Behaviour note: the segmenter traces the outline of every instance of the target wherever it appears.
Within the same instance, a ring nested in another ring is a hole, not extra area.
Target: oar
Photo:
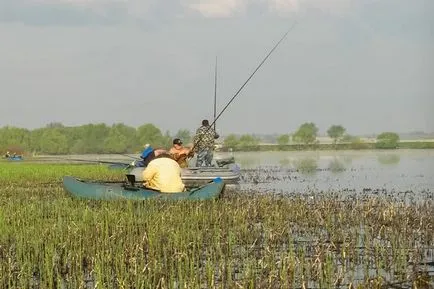
[[[64,159],[62,160],[69,161],[76,161],[80,162],[97,163],[114,164],[121,165],[125,165],[127,166],[131,164],[119,162],[108,161],[94,160],[72,159]]]
[[[119,180],[87,180],[77,179],[77,180],[86,182],[87,183],[106,183],[119,184],[126,183],[126,180],[121,181]],[[54,182],[36,183],[33,184],[37,185],[46,185],[63,184],[63,181],[52,181]]]
[[[212,180],[203,185],[193,189],[189,191],[190,193],[190,195],[199,190],[203,188],[204,188],[210,184],[214,182],[214,180],[218,179],[222,182],[224,181],[219,177],[217,177]]]

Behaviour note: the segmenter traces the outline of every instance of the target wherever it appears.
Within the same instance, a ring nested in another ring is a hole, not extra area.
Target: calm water
[[[278,152],[234,153],[236,160],[240,165],[243,171],[243,188],[247,189],[268,190],[275,190],[293,192],[335,190],[341,191],[345,190],[366,192],[380,190],[402,192],[409,191],[423,193],[432,197],[434,190],[434,150],[402,150],[398,151],[350,151],[300,152]]]
[[[306,192],[331,191],[368,192],[372,193],[381,192],[404,192],[409,191],[424,195],[424,199],[429,198],[433,199],[434,189],[434,150],[415,150],[377,151],[336,151],[298,152],[238,152],[232,153],[242,170],[242,177],[241,188],[246,190],[288,192],[301,193]],[[130,162],[138,155],[87,155],[85,156],[63,156],[65,158]],[[227,157],[232,154],[216,152],[215,157]]]

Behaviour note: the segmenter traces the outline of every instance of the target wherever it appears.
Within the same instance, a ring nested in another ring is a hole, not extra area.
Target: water
[[[429,201],[434,201],[434,150],[407,150],[377,151],[327,151],[305,152],[237,152],[233,154],[237,163],[242,167],[241,191],[247,194],[252,191],[265,193],[294,194],[308,194],[310,198],[314,198],[320,192],[335,192],[340,196],[350,196],[363,197],[375,195],[388,197],[392,196],[394,200]],[[374,278],[378,275],[393,281],[395,277],[389,274],[395,270],[388,271],[380,268],[370,267],[366,276],[363,268],[358,264],[352,269],[342,268],[345,284],[345,278],[354,279],[354,284],[370,276]],[[432,280],[434,272],[432,243],[425,245],[415,244],[414,251],[422,252],[423,256],[422,261],[427,264],[424,270]],[[86,156],[67,156],[66,158],[113,161],[132,162],[130,157],[119,155],[88,155]],[[231,153],[216,153],[216,157],[229,157]],[[414,266],[408,263],[408,274],[414,271]],[[308,250],[311,245],[307,242],[300,245]],[[370,253],[362,248],[358,254],[362,255]],[[349,288],[347,283],[345,286],[336,286],[336,288]],[[310,284],[312,288],[316,288],[316,284]],[[299,236],[303,239],[307,241],[306,236]],[[386,250],[391,251],[390,247],[385,246]],[[406,288],[407,282],[400,287]],[[340,262],[336,259],[332,262]]]
[[[401,150],[397,151],[330,151],[296,152],[244,152],[234,153],[236,160],[240,165],[243,171],[243,180],[242,185],[243,189],[249,189],[273,191],[300,192],[325,191],[382,192],[411,192],[433,197],[434,187],[434,150]]]
[[[333,191],[376,194],[381,193],[411,193],[420,195],[424,199],[433,199],[434,185],[434,150],[398,150],[382,151],[378,150],[364,151],[314,151],[292,152],[239,152],[231,153],[215,152],[215,158],[224,158],[233,155],[242,170],[241,189],[268,192],[299,193],[310,192]],[[81,159],[107,161],[122,162],[130,163],[136,155],[81,155],[59,157],[64,159]],[[58,160],[59,156],[53,156],[49,157]]]

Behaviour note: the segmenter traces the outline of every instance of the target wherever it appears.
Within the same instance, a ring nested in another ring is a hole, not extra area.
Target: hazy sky
[[[285,133],[294,131],[302,122],[315,122],[323,134],[331,124],[343,124],[351,134],[377,133],[383,131],[404,132],[418,130],[434,133],[434,0],[44,0],[0,0],[0,126],[9,125],[31,128],[41,127],[50,122],[60,122],[69,125],[103,122],[109,124],[120,122],[134,126],[149,122],[175,133],[180,127],[195,130],[203,118],[212,118],[214,90],[214,61],[218,55],[218,113],[222,109],[283,33],[297,20],[297,26],[219,119],[216,126],[221,133]]]

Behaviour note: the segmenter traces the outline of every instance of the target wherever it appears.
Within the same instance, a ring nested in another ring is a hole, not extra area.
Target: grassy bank
[[[427,272],[434,269],[425,263],[434,250],[434,205],[430,200],[408,205],[386,199],[366,197],[344,200],[337,194],[326,193],[312,198],[294,195],[290,198],[279,198],[268,195],[252,194],[235,194],[216,201],[195,202],[129,201],[86,201],[73,199],[64,192],[59,182],[63,175],[72,175],[92,179],[120,179],[122,173],[108,170],[105,166],[28,164],[0,164],[0,288],[386,288],[409,285],[415,288],[428,288],[433,281]]]

